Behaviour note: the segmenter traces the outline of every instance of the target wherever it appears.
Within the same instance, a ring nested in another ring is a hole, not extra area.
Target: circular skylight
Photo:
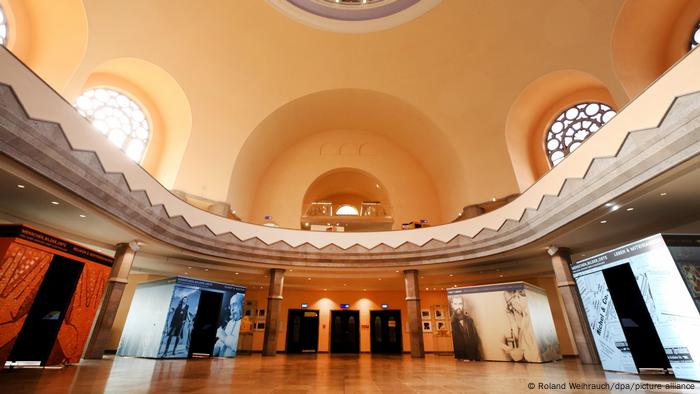
[[[545,146],[550,163],[555,166],[569,154],[579,147],[590,135],[596,132],[617,113],[604,103],[589,102],[575,105],[562,112],[550,126],[546,135]]]
[[[81,114],[89,120],[98,131],[104,135],[115,145],[125,152],[128,157],[135,161],[140,162],[143,158],[150,136],[150,128],[146,114],[138,104],[130,98],[123,94],[114,90],[106,88],[97,88],[85,91],[76,101],[76,107]]]

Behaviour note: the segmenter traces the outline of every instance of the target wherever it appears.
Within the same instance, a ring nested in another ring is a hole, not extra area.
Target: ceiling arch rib
[[[228,201],[238,213],[250,214],[253,198],[259,186],[258,182],[273,161],[293,145],[306,137],[331,130],[356,130],[379,135],[396,144],[416,159],[425,170],[437,191],[443,218],[452,218],[460,211],[466,199],[466,179],[458,153],[448,137],[425,115],[409,103],[397,97],[376,91],[359,89],[333,89],[314,93],[298,98],[282,106],[266,117],[250,134],[240,151],[233,169],[229,186]],[[361,146],[354,142],[335,147],[328,145],[321,146],[322,153],[343,155],[352,153],[370,155],[374,153],[371,146]]]

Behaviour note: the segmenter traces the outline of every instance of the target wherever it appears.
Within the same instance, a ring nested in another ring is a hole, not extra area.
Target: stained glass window
[[[4,46],[6,45],[8,32],[7,17],[1,5],[0,8],[0,45]]]
[[[146,114],[135,101],[118,91],[107,88],[96,88],[85,91],[76,101],[76,107],[81,114],[89,120],[98,131],[104,135],[115,145],[125,152],[128,157],[135,161],[140,162],[143,158],[150,136],[150,127]]]
[[[545,146],[548,158],[552,166],[555,166],[569,154],[579,147],[590,135],[596,132],[616,114],[608,105],[594,102],[588,102],[575,105],[562,112],[550,126],[546,135]]]

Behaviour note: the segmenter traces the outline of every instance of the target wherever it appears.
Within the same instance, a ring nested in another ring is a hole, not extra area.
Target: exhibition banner
[[[521,282],[448,289],[448,298],[450,309],[450,321],[455,354],[455,358],[475,360],[543,362],[561,359],[558,341],[546,295],[543,290]]]
[[[676,377],[700,381],[700,316],[694,300],[687,290],[687,286],[662,235],[655,235],[572,264],[572,269],[604,368],[612,370],[626,371],[637,370],[630,358],[621,323],[615,311],[621,305],[614,305],[607,288],[610,284],[606,283],[604,274],[607,269],[625,264],[629,264],[642,297],[670,364]]]

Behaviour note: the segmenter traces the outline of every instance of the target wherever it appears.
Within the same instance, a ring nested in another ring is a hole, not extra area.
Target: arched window
[[[555,166],[569,154],[579,147],[591,134],[596,132],[616,114],[608,105],[594,102],[588,102],[575,105],[562,112],[550,126],[546,135],[545,146],[548,158],[552,166]]]
[[[336,215],[341,216],[357,216],[359,215],[359,211],[354,207],[350,205],[343,205],[336,210]]]
[[[690,50],[694,49],[694,48],[700,44],[700,22],[699,20],[690,39]]]
[[[8,28],[6,15],[1,5],[0,6],[0,45],[5,46],[7,42]]]
[[[114,144],[124,151],[128,157],[135,161],[140,162],[143,158],[150,136],[150,127],[145,113],[135,101],[123,94],[108,88],[96,88],[85,91],[76,101],[76,107],[80,113],[90,121],[96,129],[104,135]]]

